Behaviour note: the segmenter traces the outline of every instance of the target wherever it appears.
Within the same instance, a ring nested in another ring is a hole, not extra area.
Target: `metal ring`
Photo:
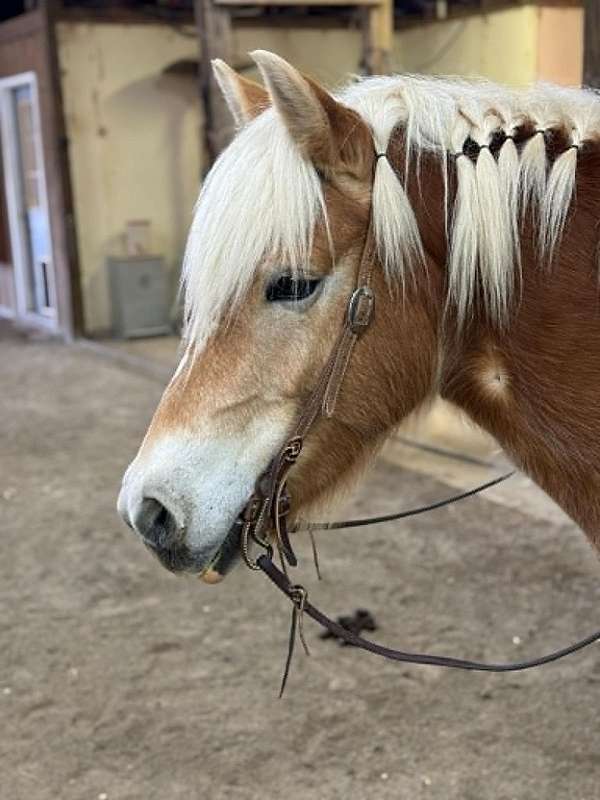
[[[308,596],[308,592],[305,587],[299,584],[291,584],[289,587],[289,594],[290,598],[299,611],[303,612]]]
[[[283,453],[283,457],[286,462],[295,463],[301,452],[303,444],[303,440],[301,436],[294,436],[286,443]]]

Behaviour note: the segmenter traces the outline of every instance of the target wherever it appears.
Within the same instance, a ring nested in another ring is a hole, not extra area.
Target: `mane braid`
[[[541,85],[525,90],[512,90],[484,81],[402,76],[364,80],[342,92],[338,98],[358,111],[371,127],[378,150],[378,132],[403,127],[406,152],[405,179],[412,164],[418,174],[420,154],[429,151],[439,156],[445,184],[446,229],[449,244],[447,305],[455,310],[460,325],[470,316],[476,294],[481,294],[489,320],[500,327],[506,327],[521,269],[520,221],[528,213],[538,229],[538,261],[542,266],[550,264],[560,241],[575,190],[577,158],[581,146],[600,138],[600,97],[590,91]],[[387,219],[374,219],[381,259],[387,274],[403,283],[407,272],[419,265],[415,259],[406,267],[406,248],[415,255],[423,251],[414,243],[413,215],[407,220],[402,204],[393,204],[387,195],[373,209]],[[547,145],[554,132],[568,132],[565,148],[550,166]],[[393,269],[394,257],[385,252],[393,240],[409,243]],[[454,169],[456,180],[454,199],[449,197],[448,172]],[[519,149],[514,141],[517,137],[525,143]],[[396,118],[391,121],[389,109],[396,110]]]
[[[394,132],[402,129],[405,145],[404,173],[397,174],[386,158],[378,159],[373,186],[373,219],[378,255],[389,282],[403,284],[424,265],[423,249],[415,215],[405,189],[409,169],[419,178],[419,159],[425,151],[438,156],[444,179],[448,254],[448,306],[455,310],[460,324],[471,314],[475,297],[481,295],[491,322],[506,326],[520,272],[520,221],[527,214],[538,229],[538,262],[549,265],[559,246],[575,190],[578,155],[583,146],[600,138],[600,99],[593,92],[540,85],[528,90],[510,90],[488,82],[408,76],[368,78],[352,84],[335,96],[359,113],[372,130],[375,152],[385,152]],[[265,257],[275,257],[286,269],[303,272],[309,263],[315,225],[328,222],[319,178],[312,164],[304,160],[276,113],[270,108],[245,127],[218,160],[202,188],[186,250],[183,273],[188,338],[201,346],[224,315],[238,307]],[[547,146],[556,132],[566,144],[550,164]],[[448,175],[454,171],[456,191],[450,196]]]

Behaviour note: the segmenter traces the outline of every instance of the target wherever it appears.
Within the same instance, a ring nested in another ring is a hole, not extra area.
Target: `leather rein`
[[[290,542],[289,533],[300,531],[318,530],[352,528],[405,518],[448,505],[476,494],[511,477],[511,471],[472,489],[425,506],[382,516],[325,523],[304,523],[290,529],[286,521],[290,510],[290,497],[286,487],[288,475],[301,453],[305,439],[319,418],[332,418],[337,400],[355,345],[369,327],[374,317],[375,297],[371,284],[374,259],[373,219],[371,210],[354,289],[348,300],[343,327],[291,434],[258,480],[254,491],[235,524],[239,532],[241,554],[249,569],[261,570],[292,603],[292,617],[287,658],[280,691],[280,697],[285,689],[298,629],[304,650],[309,654],[303,631],[303,614],[307,615],[336,637],[346,643],[393,661],[474,671],[497,672],[521,671],[559,660],[600,640],[600,630],[568,646],[537,658],[518,662],[492,663],[445,656],[416,653],[386,647],[371,641],[345,628],[310,603],[305,587],[290,580],[287,567],[296,567],[298,562]],[[250,552],[251,542],[265,550],[254,560]],[[273,561],[273,541],[281,561],[281,570]],[[313,539],[313,552],[318,573],[318,563]],[[376,154],[376,163],[387,155]]]

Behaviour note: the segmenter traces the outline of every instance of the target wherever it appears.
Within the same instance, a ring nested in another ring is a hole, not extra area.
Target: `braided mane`
[[[334,95],[337,99],[356,110],[372,129],[376,152],[385,152],[394,133],[401,127],[406,145],[405,175],[418,167],[422,152],[439,156],[446,189],[446,229],[449,242],[448,297],[462,321],[471,309],[476,287],[480,285],[489,319],[501,325],[506,319],[520,264],[520,225],[523,214],[530,213],[537,227],[539,260],[550,262],[560,239],[573,198],[579,150],[596,143],[600,136],[600,98],[590,91],[541,85],[528,90],[513,90],[482,81],[400,76],[359,80]],[[244,296],[265,254],[278,254],[291,269],[302,270],[308,262],[315,225],[327,218],[319,176],[310,162],[304,160],[274,110],[270,108],[246,126],[216,162],[200,194],[185,255],[183,277],[186,299],[187,337],[200,345],[210,336],[226,309],[234,309]],[[380,260],[390,281],[404,282],[422,261],[422,246],[416,218],[402,183],[387,159],[378,159],[373,188],[374,226]],[[450,199],[447,178],[451,162],[455,166],[456,191]]]
[[[372,127],[377,149],[386,149],[395,128],[402,126],[406,143],[406,174],[424,151],[437,153],[444,164],[443,174],[448,195],[448,169],[451,159],[456,167],[456,193],[447,209],[446,228],[449,240],[449,300],[456,306],[460,320],[468,314],[477,284],[482,287],[488,314],[497,324],[505,321],[520,262],[520,220],[528,210],[538,229],[538,260],[550,262],[561,236],[574,192],[579,149],[600,139],[600,97],[590,91],[542,85],[526,90],[513,90],[490,83],[411,76],[369,79],[347,89],[339,98],[356,109]],[[394,205],[387,201],[394,170],[377,168],[374,189],[374,210],[380,258],[389,276],[403,279],[414,266],[419,250],[418,229],[405,192],[396,185]]]

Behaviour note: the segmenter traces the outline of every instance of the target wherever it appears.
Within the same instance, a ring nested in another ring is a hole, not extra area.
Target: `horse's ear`
[[[291,135],[306,157],[311,159],[317,167],[327,173],[346,172],[360,178],[367,178],[372,170],[373,150],[372,137],[366,124],[356,112],[336,100],[314,80],[303,75],[280,57],[267,51],[257,50],[250,54],[259,67],[274,105],[281,116]]]
[[[221,59],[215,59],[211,62],[215,78],[223,94],[224,98],[238,128],[255,118],[271,104],[268,92],[260,85],[239,75]]]

